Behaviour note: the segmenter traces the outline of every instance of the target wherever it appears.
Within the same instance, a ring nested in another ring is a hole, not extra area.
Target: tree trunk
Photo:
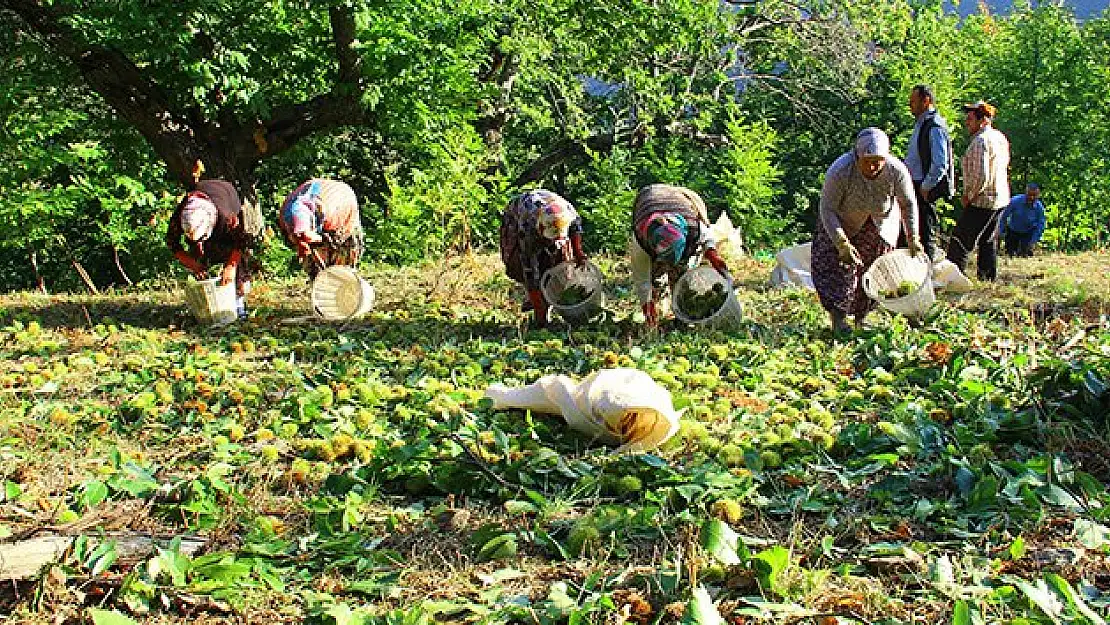
[[[73,64],[89,86],[123,119],[137,130],[166,164],[169,176],[188,188],[193,183],[193,165],[198,158],[204,163],[207,177],[224,179],[236,186],[245,200],[257,206],[255,169],[261,160],[288,150],[301,139],[317,132],[342,126],[371,123],[372,117],[361,106],[362,91],[360,62],[355,47],[356,24],[352,7],[345,5],[332,6],[328,11],[338,69],[336,82],[330,91],[305,101],[274,108],[268,119],[239,121],[229,107],[219,111],[215,120],[202,119],[199,113],[172,100],[172,93],[111,44],[89,39],[84,32],[72,27],[60,7],[32,0],[0,0],[0,9],[11,11],[50,49]]]
[[[39,270],[37,255],[37,251],[31,251],[29,255],[30,262],[32,267],[37,287],[40,292],[45,295],[49,294],[46,288],[44,280]]]

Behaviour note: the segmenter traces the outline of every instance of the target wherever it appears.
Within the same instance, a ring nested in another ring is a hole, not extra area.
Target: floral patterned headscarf
[[[536,224],[538,233],[547,240],[558,241],[567,238],[571,225],[577,220],[578,216],[572,205],[564,199],[555,194],[548,192],[531,192],[525,200],[533,203],[537,215]]]
[[[684,254],[689,227],[687,220],[682,214],[670,212],[657,212],[652,214],[638,224],[640,238],[647,243],[656,259],[664,261],[677,265]]]

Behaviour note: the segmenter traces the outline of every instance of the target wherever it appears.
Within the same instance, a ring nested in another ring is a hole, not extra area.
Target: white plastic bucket
[[[234,322],[238,318],[236,308],[236,286],[233,282],[225,286],[220,286],[220,277],[203,280],[188,282],[185,287],[185,300],[190,310],[199,322],[211,325],[222,325]]]
[[[686,324],[722,330],[736,328],[742,320],[742,308],[731,282],[723,277],[717,270],[706,266],[701,266],[685,272],[677,281],[672,290],[671,307],[676,318]],[[696,319],[681,309],[680,304],[686,292],[692,290],[697,293],[703,293],[713,288],[717,284],[722,284],[726,294],[725,301],[716,312],[704,318]]]
[[[882,307],[893,312],[913,317],[921,316],[927,312],[936,301],[932,278],[932,262],[923,252],[914,258],[907,249],[896,249],[879,257],[864,274],[862,278],[862,287],[865,293]],[[902,282],[911,282],[918,285],[917,290],[903,297],[888,298],[882,293],[896,289]]]
[[[587,321],[601,311],[604,305],[604,276],[596,265],[588,262],[581,268],[570,262],[564,262],[546,271],[541,278],[540,287],[545,299],[554,311],[570,324],[577,324]],[[575,305],[564,305],[559,303],[559,298],[566,289],[573,286],[580,286],[590,293],[587,299]]]
[[[314,313],[324,320],[348,320],[358,318],[370,312],[375,302],[375,292],[372,286],[351,267],[336,265],[320,271],[313,282],[311,292],[311,301]]]

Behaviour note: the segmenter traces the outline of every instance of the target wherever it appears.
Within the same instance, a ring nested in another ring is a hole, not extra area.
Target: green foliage
[[[310,176],[334,176],[352,184],[360,198],[370,257],[407,264],[468,248],[496,246],[498,216],[508,197],[528,186],[544,186],[562,194],[582,210],[590,250],[625,251],[631,200],[639,186],[653,182],[683,183],[704,195],[714,219],[725,210],[752,247],[777,247],[810,236],[823,172],[866,124],[886,129],[901,155],[914,123],[905,105],[910,87],[921,82],[932,86],[960,154],[966,145],[959,103],[984,97],[1000,106],[998,125],[1012,140],[1014,190],[1033,180],[1042,183],[1050,216],[1045,247],[1081,250],[1105,244],[1110,216],[1110,163],[1102,154],[1110,129],[1102,99],[1110,87],[1110,16],[1079,21],[1061,4],[1020,5],[1010,16],[973,15],[961,21],[941,0],[812,3],[800,20],[796,3],[773,0],[745,4],[676,0],[621,6],[566,0],[538,5],[500,0],[404,0],[336,5],[352,11],[358,78],[342,84],[328,6],[292,9],[256,0],[233,5],[204,0],[182,5],[52,3],[86,41],[108,45],[130,58],[195,130],[246,128],[245,138],[216,135],[232,153],[251,148],[250,126],[326,93],[358,93],[363,117],[299,137],[295,145],[241,165],[245,194],[256,193],[271,224],[284,194]],[[161,241],[167,216],[182,189],[168,182],[164,156],[84,83],[76,69],[43,45],[13,13],[0,15],[0,30],[16,49],[0,61],[0,145],[11,164],[0,176],[0,219],[17,226],[0,241],[0,288],[35,287],[32,256],[48,289],[80,288],[72,263],[81,262],[100,286],[124,282],[115,257],[131,279],[164,275],[172,262]],[[267,275],[286,273],[289,255],[270,242],[260,256]],[[942,228],[951,225],[955,209],[941,206]]]

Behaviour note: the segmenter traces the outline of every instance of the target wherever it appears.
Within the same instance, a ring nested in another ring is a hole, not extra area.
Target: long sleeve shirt
[[[695,192],[685,187],[663,184],[653,184],[642,188],[638,193],[633,208],[633,234],[629,243],[629,250],[634,287],[641,305],[652,301],[654,279],[664,274],[668,274],[671,286],[687,268],[700,264],[702,255],[707,249],[715,249],[717,243],[710,232],[707,208],[703,199]],[[658,262],[636,237],[636,228],[642,221],[659,212],[678,213],[684,215],[692,228],[697,227],[697,240],[687,242],[685,255],[681,267],[675,267],[668,263]]]
[[[311,212],[313,229],[319,234],[329,233],[339,244],[362,230],[357,198],[350,186],[340,181],[325,179],[312,179],[302,184],[286,198],[279,213],[279,226],[291,241],[296,233],[293,222],[296,215],[296,209],[303,205]]]
[[[912,181],[920,182],[922,188],[926,193],[931,190],[937,185],[944,174],[949,161],[948,146],[944,118],[935,113],[935,109],[930,109],[917,117],[906,154],[905,164],[910,173]],[[930,128],[929,135],[930,166],[928,171],[924,171],[922,156],[919,152],[920,135],[925,119],[932,111],[935,124]]]
[[[1030,203],[1025,193],[1014,196],[1002,214],[999,221],[999,232],[1009,231],[1031,236],[1030,242],[1035,245],[1042,237],[1046,224],[1046,217],[1045,208],[1040,199]]]
[[[517,237],[525,285],[529,290],[539,289],[541,277],[548,266],[544,259],[561,258],[569,261],[571,252],[569,243],[561,248],[555,241],[545,238],[538,230],[539,211],[548,204],[561,203],[574,210],[571,203],[557,194],[544,189],[537,189],[520,195],[511,200],[507,208],[506,214]],[[576,216],[568,230],[568,238],[583,235],[583,225],[581,216]]]
[[[819,223],[834,241],[837,228],[842,228],[849,237],[858,233],[869,219],[874,221],[883,239],[892,246],[896,246],[900,223],[910,237],[917,237],[917,205],[910,174],[905,165],[895,157],[887,156],[884,165],[875,179],[868,179],[859,171],[856,155],[851,151],[840,156],[828,169],[822,191],[819,207]]]
[[[969,205],[985,209],[999,209],[1007,206],[1010,201],[1010,189],[1008,179],[1008,170],[1010,159],[1009,143],[1004,134],[988,125],[973,137],[967,151],[961,160],[961,165],[964,181],[964,195]]]
[[[220,180],[203,180],[197,183],[195,190],[206,195],[217,208],[217,220],[211,234],[203,247],[203,257],[194,259],[210,264],[215,263],[238,262],[239,258],[252,242],[251,238],[245,231],[242,219],[242,207],[239,195],[231,183]],[[183,243],[184,230],[181,221],[181,214],[188,200],[181,200],[171,217],[167,228],[166,243],[172,253],[183,252],[189,254]]]

